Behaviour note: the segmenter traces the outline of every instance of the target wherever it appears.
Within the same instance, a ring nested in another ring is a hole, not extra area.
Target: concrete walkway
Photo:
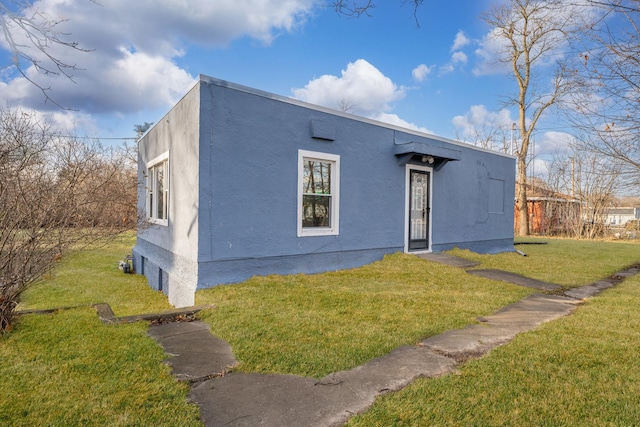
[[[200,406],[202,419],[206,426],[341,426],[352,416],[368,409],[378,396],[401,389],[419,377],[435,377],[452,373],[464,361],[482,356],[492,349],[509,342],[519,333],[530,331],[541,324],[571,314],[584,298],[593,296],[630,276],[639,273],[639,269],[630,269],[596,283],[567,291],[562,295],[531,295],[488,316],[479,318],[479,323],[428,338],[413,346],[403,346],[385,355],[350,370],[333,373],[320,380],[290,375],[247,374],[231,371],[236,363],[229,344],[211,335],[207,325],[199,321],[155,324],[150,327],[149,334],[159,342],[172,357],[167,360],[177,378],[192,382],[191,400]],[[557,289],[557,285],[534,281],[523,283],[523,277],[509,273],[501,275],[494,270],[480,274],[470,269],[469,273],[490,277],[500,275],[500,280],[514,280],[518,285],[538,287],[542,289]],[[444,254],[429,259],[465,268],[473,267],[467,261]]]

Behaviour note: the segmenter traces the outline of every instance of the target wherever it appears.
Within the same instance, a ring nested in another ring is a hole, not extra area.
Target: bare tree
[[[376,7],[376,2],[373,0],[335,0],[329,3],[339,14],[352,17],[358,17],[364,15],[369,16],[374,8]],[[417,15],[418,9],[424,2],[424,0],[400,0],[403,6],[408,4],[413,7],[413,15],[416,20],[418,24]]]
[[[127,170],[125,156],[113,150],[106,149],[94,142],[86,143],[72,137],[62,136],[54,131],[49,124],[40,120],[33,114],[20,110],[0,110],[0,331],[8,331],[11,327],[17,305],[24,290],[48,270],[69,248],[105,240],[135,226],[137,221],[135,172]]]
[[[45,99],[59,106],[49,95],[50,87],[46,87],[37,82],[27,71],[32,66],[38,73],[46,75],[60,75],[73,81],[74,73],[80,69],[77,64],[66,62],[54,53],[57,47],[62,47],[81,52],[87,52],[91,50],[81,47],[79,43],[68,39],[69,35],[58,30],[59,26],[67,19],[49,16],[39,9],[33,0],[2,0],[0,4],[0,25],[7,47],[11,54],[11,63],[6,66],[13,66],[17,72],[43,92]]]
[[[611,0],[609,1],[590,1],[603,11],[601,20],[586,28],[585,41],[579,62],[575,67],[581,71],[585,85],[584,90],[574,94],[574,107],[570,115],[572,125],[579,128],[590,137],[583,139],[583,147],[601,156],[610,158],[619,162],[624,183],[637,188],[640,183],[640,118],[637,114],[640,96],[640,0]]]
[[[590,238],[601,237],[605,231],[604,217],[607,209],[612,203],[617,181],[620,175],[619,168],[615,162],[588,152],[577,153],[579,179],[578,196],[582,202],[582,226],[579,232],[580,237]]]
[[[548,183],[551,188],[559,193],[569,194],[580,202],[580,215],[576,217],[571,228],[566,229],[571,232],[571,237],[593,238],[602,236],[605,230],[604,218],[608,207],[615,201],[615,191],[618,186],[620,178],[620,162],[583,149],[581,144],[578,140],[569,152],[558,155],[550,165]],[[564,208],[572,208],[569,204],[564,203]]]
[[[502,4],[495,6],[482,17],[494,30],[494,36],[504,47],[498,60],[509,65],[517,85],[517,94],[509,99],[508,103],[518,108],[518,117],[517,124],[520,136],[516,152],[517,160],[516,196],[520,217],[518,234],[525,235],[529,233],[527,201],[527,176],[526,165],[531,140],[539,120],[548,109],[561,101],[572,87],[571,73],[556,60],[558,51],[567,44],[570,32],[577,26],[576,20],[579,15],[569,8],[565,2],[557,0],[508,0]],[[554,70],[550,79],[544,65],[552,65]]]
[[[358,105],[352,98],[348,97],[341,99],[338,106],[337,107],[338,110],[344,112],[354,114],[356,113],[358,109]]]
[[[510,151],[513,139],[510,127],[502,126],[498,124],[484,123],[479,124],[473,124],[473,127],[464,131],[456,130],[456,139],[474,145],[487,149],[506,153],[510,153]]]

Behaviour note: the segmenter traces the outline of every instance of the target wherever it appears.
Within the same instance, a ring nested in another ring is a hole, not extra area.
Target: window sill
[[[147,218],[147,222],[148,222],[155,225],[166,226],[168,227],[168,220],[160,220],[151,218]]]
[[[309,237],[326,236],[339,235],[338,229],[322,228],[316,229],[304,229],[298,230],[298,237]]]

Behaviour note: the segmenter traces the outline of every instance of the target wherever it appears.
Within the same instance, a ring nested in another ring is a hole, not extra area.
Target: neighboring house
[[[568,195],[550,190],[550,189],[527,185],[527,203],[529,219],[529,233],[539,235],[565,235],[575,233],[580,221],[581,209],[581,204],[579,200]],[[515,202],[514,213],[514,230],[519,230],[519,207]]]
[[[488,254],[513,250],[512,196],[514,192],[515,164],[514,157],[282,97],[201,75],[198,81],[170,112],[154,125],[139,141],[139,179],[146,184],[139,189],[139,208],[145,211],[151,225],[139,229],[133,254],[135,271],[146,276],[151,286],[168,294],[170,304],[177,306],[193,305],[195,289],[242,281],[254,275],[312,273],[357,267],[377,260],[390,253],[441,251],[458,247]]]
[[[616,227],[624,227],[627,222],[635,220],[640,220],[640,207],[609,207],[604,210],[604,223],[609,226]]]

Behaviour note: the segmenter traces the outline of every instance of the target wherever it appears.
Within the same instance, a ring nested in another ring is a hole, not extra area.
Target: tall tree
[[[569,72],[559,61],[558,53],[567,45],[570,34],[577,25],[576,19],[579,15],[574,8],[559,0],[508,0],[490,9],[482,18],[493,28],[493,35],[501,48],[498,61],[508,64],[517,86],[516,94],[509,98],[509,104],[516,106],[518,110],[517,126],[520,134],[519,143],[515,154],[517,158],[516,201],[519,208],[519,235],[529,235],[529,217],[527,203],[527,177],[526,164],[532,138],[541,117],[549,108],[560,102],[572,87],[572,80]],[[550,78],[549,67],[553,67]]]
[[[576,67],[584,78],[585,90],[574,93],[574,108],[570,111],[579,113],[571,115],[572,124],[582,130],[589,137],[582,140],[582,147],[620,164],[623,181],[637,189],[640,183],[640,117],[637,112],[640,105],[640,0],[594,0],[590,2],[600,9],[602,18],[597,22],[586,28],[586,36],[579,62]]]

